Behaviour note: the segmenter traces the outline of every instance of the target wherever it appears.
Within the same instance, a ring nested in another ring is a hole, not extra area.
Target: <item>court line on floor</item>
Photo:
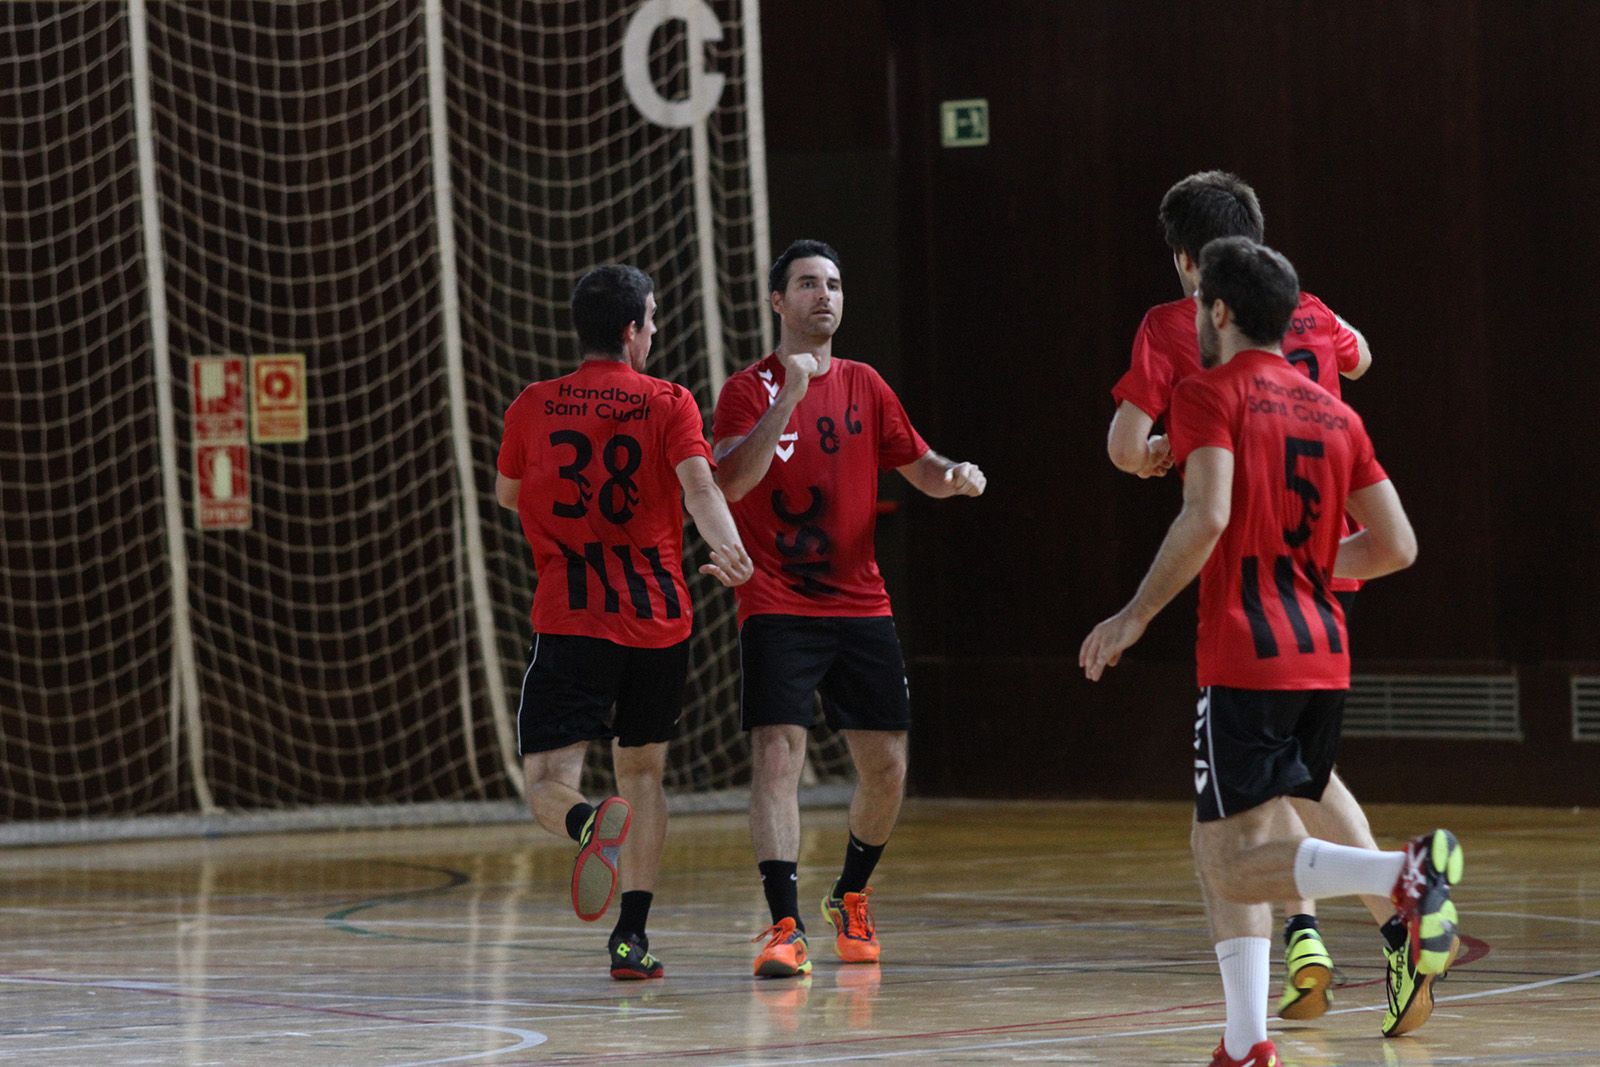
[[[961,1045],[925,1045],[915,1048],[873,1052],[856,1049],[847,1054],[794,1059],[792,1053],[827,1046],[854,1046],[882,1042],[926,1040],[939,1037],[1022,1031],[1047,1027],[1079,1027],[1101,1021],[1189,1010],[1223,1007],[1223,1002],[1212,1001],[1182,1005],[1172,1005],[1147,1011],[1119,1013],[989,1027],[837,1039],[819,1042],[767,1046],[759,1049],[732,1047],[700,1050],[654,1051],[644,1058],[651,1060],[680,1060],[735,1054],[786,1053],[784,1064],[822,1064],[856,1060],[902,1058],[910,1055],[936,1058],[958,1052],[976,1052],[1216,1030],[1223,1020],[1175,1026]],[[1436,1004],[1528,992],[1557,985],[1600,978],[1600,969],[1452,996],[1436,998]],[[609,1061],[628,1062],[636,1057],[614,1054],[597,1058],[564,1058],[546,1061],[562,1065]],[[1383,1004],[1329,1010],[1329,1016],[1385,1010]],[[773,1061],[769,1058],[731,1063],[725,1067],[768,1067]],[[1492,1061],[1459,1060],[1463,1063]]]
[[[0,975],[0,983],[9,984],[105,988],[144,993],[176,999],[271,1008],[392,1023],[399,1027],[443,1027],[508,1034],[518,1039],[516,1044],[501,1049],[395,1064],[390,1067],[430,1067],[510,1055],[544,1044],[549,1036],[536,1031],[484,1023],[470,1023],[445,1020],[411,1019],[399,1016],[326,1007],[278,1003],[229,995],[194,993],[189,991],[157,988],[154,983],[128,982],[88,982],[28,976]],[[215,1040],[226,1044],[237,1040],[231,1035],[219,1035]]]

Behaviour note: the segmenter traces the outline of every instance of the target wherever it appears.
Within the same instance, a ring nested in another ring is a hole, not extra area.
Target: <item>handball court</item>
[[[1187,805],[1131,804],[911,801],[874,882],[884,962],[879,968],[838,965],[824,921],[808,917],[816,972],[802,980],[753,980],[751,938],[767,925],[742,814],[675,816],[650,933],[668,977],[649,983],[614,983],[606,973],[605,940],[613,916],[585,926],[569,910],[570,847],[526,825],[15,848],[4,857],[1,1061],[29,1064],[332,1064],[368,1067],[432,1064],[814,1064],[868,1061],[919,1063],[1204,1064],[1223,1027],[1222,992],[1187,853]],[[1340,972],[1333,1012],[1315,1023],[1272,1023],[1286,1065],[1600,1064],[1600,815],[1586,810],[1373,807],[1369,814],[1382,845],[1439,823],[1459,832],[1467,852],[1466,878],[1458,893],[1467,950],[1440,991],[1432,1022],[1412,1036],[1386,1041],[1378,1035],[1384,1000],[1377,934],[1355,900],[1325,905],[1322,925]],[[840,860],[843,811],[808,810],[801,865],[802,897],[813,909]],[[1281,976],[1281,952],[1274,951],[1274,996]]]

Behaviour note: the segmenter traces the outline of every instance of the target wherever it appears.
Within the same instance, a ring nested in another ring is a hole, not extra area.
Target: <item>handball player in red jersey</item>
[[[700,571],[731,587],[749,580],[754,570],[711,469],[699,408],[686,388],[643,374],[656,329],[653,281],[634,266],[608,265],[588,271],[576,285],[571,306],[583,363],[570,375],[529,385],[507,410],[496,484],[498,503],[518,513],[538,577],[531,614],[535,637],[520,692],[517,725],[530,808],[541,826],[580,845],[572,880],[573,908],[587,922],[603,916],[621,880],[621,912],[608,944],[612,978],[647,979],[662,976],[663,966],[649,949],[646,925],[668,825],[663,778],[669,740],[675,735],[687,665],[693,611],[683,572],[683,509],[712,551]],[[586,750],[596,740],[610,740],[619,794],[591,807],[578,789]]]
[[[1460,945],[1450,887],[1462,877],[1462,852],[1452,833],[1440,829],[1413,839],[1402,852],[1384,852],[1306,836],[1293,814],[1311,827],[1336,757],[1350,668],[1343,614],[1327,586],[1332,574],[1369,580],[1411,565],[1417,548],[1409,521],[1355,411],[1287,363],[1280,342],[1299,301],[1298,280],[1287,259],[1246,237],[1211,241],[1202,251],[1195,309],[1203,372],[1178,383],[1171,410],[1172,456],[1185,466],[1182,508],[1132,602],[1091,631],[1079,653],[1087,677],[1095,681],[1142,635],[1150,620],[1199,573],[1201,580],[1196,672],[1201,690],[1195,727],[1193,851],[1223,979],[1228,1021],[1211,1067],[1275,1067],[1277,1059],[1266,1025],[1272,899],[1387,895],[1395,910],[1410,968],[1428,978],[1446,972]],[[1341,540],[1345,507],[1366,527]]]
[[[742,717],[753,747],[750,830],[772,922],[753,969],[761,977],[805,975],[812,967],[798,901],[797,868],[800,839],[798,791],[817,692],[830,726],[843,734],[858,773],[843,867],[821,904],[835,932],[835,950],[846,963],[877,963],[881,951],[868,902],[870,877],[895,824],[903,798],[910,717],[905,666],[874,546],[879,471],[894,469],[929,497],[980,496],[987,481],[978,466],[941,457],[917,434],[895,394],[872,366],[832,354],[833,338],[844,310],[839,255],[822,241],[799,241],[787,248],[769,271],[770,304],[781,322],[778,350],[730,377],[718,397],[713,426],[718,477],[757,569],[754,577],[737,591],[740,627]]]
[[[1233,174],[1210,170],[1186,177],[1167,190],[1158,215],[1185,296],[1149,309],[1136,334],[1129,368],[1112,389],[1118,406],[1108,434],[1108,451],[1115,466],[1141,477],[1162,477],[1172,465],[1167,434],[1151,435],[1156,422],[1167,416],[1177,382],[1201,371],[1192,297],[1199,281],[1198,251],[1213,239],[1237,235],[1261,241],[1265,222],[1255,190]],[[1372,364],[1367,340],[1316,297],[1302,290],[1281,345],[1289,363],[1339,397],[1341,377],[1360,378]],[[1322,1016],[1330,1006],[1333,963],[1318,926],[1313,901],[1285,901],[1285,981],[1277,1012],[1283,1019],[1306,1020]],[[1364,812],[1335,770],[1318,810],[1326,817],[1312,831],[1345,844],[1375,847]],[[1420,978],[1397,966],[1399,955],[1384,943],[1389,962],[1390,1010],[1382,1029],[1389,1037],[1415,1029],[1426,1021],[1432,1002]],[[1348,621],[1360,582],[1336,577],[1329,584]],[[1391,917],[1385,901],[1374,898],[1364,902],[1381,925]]]

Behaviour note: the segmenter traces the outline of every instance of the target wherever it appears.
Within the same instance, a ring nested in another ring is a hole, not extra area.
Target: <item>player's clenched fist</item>
[[[809,386],[809,379],[819,372],[819,364],[815,354],[808,352],[780,353],[776,356],[785,370],[785,379],[782,391],[798,398],[804,396]]]
[[[963,495],[976,497],[982,494],[986,485],[986,477],[977,465],[969,462],[955,463],[945,471],[944,480],[951,490],[951,495]]]

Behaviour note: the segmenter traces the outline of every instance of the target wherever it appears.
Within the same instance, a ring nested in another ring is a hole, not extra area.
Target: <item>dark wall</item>
[[[898,275],[898,349],[917,358],[896,382],[925,435],[943,452],[983,463],[992,483],[983,501],[907,503],[908,573],[896,596],[916,693],[914,783],[924,793],[1181,796],[1185,790],[1192,686],[1193,591],[1171,606],[1133,653],[1097,687],[1083,682],[1074,657],[1086,631],[1130,596],[1179,504],[1176,479],[1144,483],[1114,471],[1103,452],[1110,395],[1143,310],[1180,292],[1154,217],[1162,192],[1181,175],[1213,166],[1238,171],[1256,186],[1267,212],[1268,240],[1295,261],[1305,284],[1370,337],[1375,368],[1345,393],[1362,414],[1420,532],[1419,565],[1363,591],[1353,634],[1358,670],[1517,670],[1527,743],[1427,742],[1429,755],[1449,767],[1436,798],[1600,802],[1593,747],[1570,743],[1566,680],[1575,667],[1600,661],[1600,580],[1591,559],[1600,543],[1600,501],[1585,457],[1600,391],[1588,320],[1600,306],[1600,280],[1584,261],[1600,243],[1600,214],[1590,193],[1600,175],[1600,73],[1581,49],[1600,37],[1600,4],[1484,2],[1171,5],[1158,2],[989,0],[980,17],[958,0],[884,0],[886,57],[872,61],[873,34],[830,33],[819,66],[840,70],[837,92],[864,95],[811,113],[857,146],[877,142],[860,120],[880,104],[870,70],[890,72],[896,253],[873,277]],[[1350,740],[1341,765],[1359,794],[1399,800],[1414,745]],[[984,148],[939,148],[938,102],[967,96],[989,99],[992,141]],[[769,138],[776,161],[785,135],[772,67],[784,23],[765,5]],[[814,26],[800,24],[788,46],[817,48]],[[810,147],[798,140],[788,158],[801,165]]]

